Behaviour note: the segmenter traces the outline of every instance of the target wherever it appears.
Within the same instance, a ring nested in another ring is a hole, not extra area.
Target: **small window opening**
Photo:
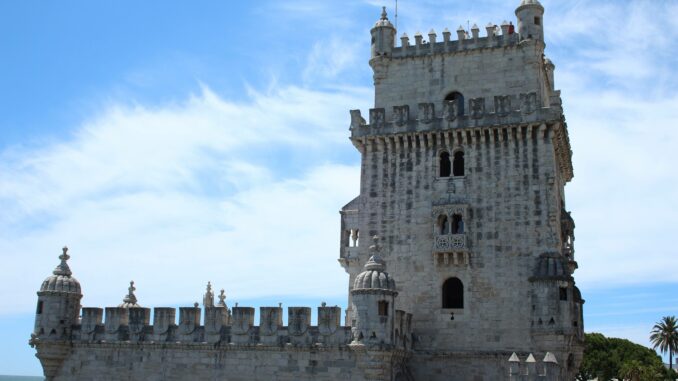
[[[352,247],[358,247],[359,245],[359,230],[357,229],[353,229],[351,235],[351,243]]]
[[[464,152],[462,151],[458,151],[454,153],[453,168],[453,175],[456,176],[464,176]]]
[[[454,214],[452,218],[452,234],[463,234],[464,232],[464,223],[461,215],[457,214]]]
[[[386,301],[379,301],[378,304],[378,315],[381,316],[388,316],[388,304],[390,304]]]
[[[449,224],[448,219],[446,215],[442,215],[438,217],[439,234],[444,235],[449,233]]]
[[[440,177],[449,177],[451,173],[451,169],[450,154],[447,152],[442,152],[440,155]]]
[[[443,308],[463,308],[463,286],[462,281],[455,277],[446,280],[443,285],[442,295],[442,299]]]
[[[36,314],[42,314],[43,306],[43,301],[38,301],[36,312]]]
[[[535,18],[534,16],[534,24],[537,25],[541,25],[541,21],[540,17],[536,16]]]
[[[568,300],[567,293],[567,288],[563,287],[560,288],[559,296],[561,301],[566,301]]]
[[[445,101],[456,101],[457,103],[457,115],[459,116],[463,116],[464,114],[464,98],[462,94],[458,92],[455,91],[450,93],[445,97]]]

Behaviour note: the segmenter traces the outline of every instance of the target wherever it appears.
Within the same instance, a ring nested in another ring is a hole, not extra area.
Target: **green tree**
[[[672,366],[673,354],[678,346],[678,324],[675,316],[664,316],[661,321],[654,325],[650,337],[654,350],[659,349],[662,354],[669,352],[669,361],[670,369],[673,370]]]
[[[585,351],[580,371],[577,377],[577,381],[586,381],[596,378],[602,381],[607,381],[614,378],[632,380],[652,381],[669,379],[668,371],[664,367],[661,357],[653,350],[624,339],[614,338],[608,338],[599,333],[585,334]]]

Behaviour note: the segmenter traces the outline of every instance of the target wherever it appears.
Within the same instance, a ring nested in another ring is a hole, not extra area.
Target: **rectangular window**
[[[534,20],[534,24],[536,25],[540,25],[541,22],[540,17],[535,17]]]
[[[561,287],[560,290],[560,300],[562,301],[566,301],[568,300],[567,293],[567,288]]]
[[[43,305],[43,301],[38,301],[36,312],[36,314],[40,314],[42,313]]]
[[[378,304],[378,315],[381,316],[388,316],[388,302],[386,301],[379,301]]]

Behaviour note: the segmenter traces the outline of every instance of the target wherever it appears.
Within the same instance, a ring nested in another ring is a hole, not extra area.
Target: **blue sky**
[[[71,267],[84,288],[83,306],[118,305],[131,278],[135,280],[141,305],[184,305],[200,299],[207,281],[227,291],[229,304],[344,304],[348,279],[336,261],[338,251],[339,208],[358,194],[359,156],[348,140],[349,108],[368,109],[373,98],[369,65],[369,29],[378,17],[381,5],[394,6],[391,0],[225,2],[221,1],[0,2],[0,210],[0,258],[5,268],[0,315],[0,374],[41,374],[28,342],[38,286],[56,265],[62,244],[71,247]],[[675,247],[678,201],[677,153],[678,87],[678,2],[649,1],[544,1],[547,54],[556,64],[556,87],[561,89],[574,153],[575,178],[566,188],[568,206],[576,221],[577,280],[585,299],[585,328],[645,344],[652,324],[663,316],[678,314],[678,258]],[[460,25],[514,20],[515,3],[497,0],[472,1],[399,1],[398,34],[456,29]]]

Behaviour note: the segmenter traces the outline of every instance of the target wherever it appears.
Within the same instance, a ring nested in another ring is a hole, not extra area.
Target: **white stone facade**
[[[310,326],[311,308],[288,307],[288,326],[282,326],[282,307],[261,307],[259,326],[254,323],[254,308],[226,306],[223,299],[214,307],[214,296],[208,285],[203,310],[197,306],[176,309],[155,307],[151,324],[151,310],[137,305],[133,287],[120,307],[80,309],[81,287],[71,276],[65,250],[61,263],[39,291],[36,324],[31,340],[48,379],[247,380],[524,380],[573,380],[583,356],[583,301],[574,281],[574,222],[565,208],[564,186],[573,176],[569,139],[559,93],[554,86],[554,65],[544,57],[543,8],[537,0],[523,0],[516,12],[518,22],[486,27],[485,37],[475,25],[470,31],[443,32],[441,41],[432,30],[427,41],[417,34],[412,45],[405,35],[395,47],[396,31],[384,13],[372,30],[372,56],[369,62],[374,71],[375,105],[366,121],[358,110],[351,111],[351,140],[362,156],[360,194],[341,210],[340,263],[349,275],[349,307],[342,327],[339,307],[318,307],[318,326]]]

